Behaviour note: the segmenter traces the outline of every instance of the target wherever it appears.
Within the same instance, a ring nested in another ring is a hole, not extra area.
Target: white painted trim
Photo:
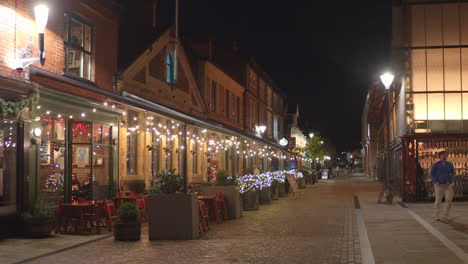
[[[361,252],[362,264],[375,264],[375,261],[370,243],[362,214],[361,210],[359,209],[355,209],[357,226],[358,231],[359,235],[360,247]]]

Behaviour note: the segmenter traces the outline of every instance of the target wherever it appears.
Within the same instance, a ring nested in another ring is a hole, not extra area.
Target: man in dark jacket
[[[431,173],[432,181],[434,185],[435,197],[435,203],[434,208],[433,219],[439,221],[440,219],[440,210],[442,198],[445,194],[445,206],[442,220],[447,220],[449,221],[454,219],[449,216],[449,211],[451,206],[453,195],[453,182],[455,174],[455,170],[453,164],[450,162],[446,161],[448,155],[446,151],[442,151],[438,154],[440,159],[438,162],[434,163],[431,169]]]

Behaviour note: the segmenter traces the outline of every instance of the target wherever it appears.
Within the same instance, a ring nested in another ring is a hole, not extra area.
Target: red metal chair
[[[217,219],[228,220],[228,210],[227,205],[224,194],[222,192],[218,192],[216,195],[217,204],[218,212],[216,212],[217,214]]]
[[[199,232],[207,232],[209,229],[209,218],[207,212],[208,211],[204,202],[203,201],[199,201],[198,207],[199,211]]]
[[[145,198],[143,197],[136,199],[136,203],[140,211],[140,217],[142,221],[146,221],[147,220],[146,207]]]
[[[106,227],[109,232],[112,231],[112,226],[113,222],[117,220],[117,212],[115,206],[113,202],[108,202],[105,200],[104,199],[102,204],[106,214],[105,213],[106,223]]]

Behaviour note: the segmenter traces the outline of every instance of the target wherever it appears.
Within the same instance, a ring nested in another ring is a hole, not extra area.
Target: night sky
[[[252,56],[287,94],[289,109],[295,109],[296,104],[300,104],[302,128],[308,131],[316,131],[329,139],[339,152],[360,148],[361,130],[361,115],[366,92],[371,83],[386,66],[386,62],[390,52],[391,26],[391,0],[323,1],[282,1],[248,0],[225,1],[221,0],[180,0],[180,26],[182,34],[199,35],[217,40],[238,41],[241,53]],[[171,17],[166,11],[171,5],[162,4],[158,12]],[[159,0],[163,3],[168,0]]]

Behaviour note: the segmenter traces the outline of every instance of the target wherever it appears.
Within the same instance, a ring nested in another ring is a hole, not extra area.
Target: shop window
[[[198,160],[199,156],[198,153],[199,149],[199,145],[197,140],[196,138],[198,135],[198,131],[195,127],[192,134],[196,137],[192,139],[192,173],[196,175],[197,173],[198,175]]]
[[[157,178],[158,176],[159,171],[161,170],[160,165],[161,149],[160,151],[161,143],[159,134],[154,131],[153,130],[152,136],[151,157],[151,166],[152,176],[153,180]]]
[[[169,135],[166,135],[165,158],[165,164],[166,170],[173,169],[173,150],[174,146],[173,142],[173,138],[168,134]],[[171,123],[168,119],[167,122],[167,128],[171,127]]]
[[[278,121],[278,120],[275,116],[273,119],[273,135],[275,139],[278,139],[279,130]]]
[[[16,191],[16,178],[17,147],[16,143],[17,137],[17,126],[16,122],[12,121],[8,121],[0,120],[0,189],[0,207],[8,205],[15,203]]]
[[[79,136],[73,136],[71,150],[72,154],[71,167],[71,195],[73,200],[83,199],[88,200],[96,199],[100,200],[109,198],[109,188],[112,181],[111,171],[112,165],[112,152],[110,126],[103,125],[86,122],[72,122],[72,133]],[[62,152],[59,144],[58,153]],[[85,134],[89,139],[84,140]]]
[[[41,135],[41,139],[39,147],[39,175],[38,184],[41,198],[53,203],[57,202],[63,198],[65,173],[65,166],[67,157],[65,149],[66,143],[65,138],[66,140],[66,120],[61,117],[55,116],[51,114],[41,114],[40,127],[42,131]],[[80,126],[73,130],[72,136],[76,141],[84,143],[89,143],[87,136],[90,130],[90,126]]]
[[[128,127],[127,136],[127,174],[133,175],[137,174],[138,142],[138,131],[139,127],[138,122],[138,113],[129,109],[127,116],[128,117],[127,122]]]
[[[93,55],[93,26],[82,19],[74,15],[66,13],[65,16],[65,34],[64,38],[65,60],[65,73],[77,77],[93,81],[92,71]]]
[[[228,173],[231,174],[231,170],[230,157],[230,150],[228,149],[229,150],[224,150],[224,154],[225,168]]]

